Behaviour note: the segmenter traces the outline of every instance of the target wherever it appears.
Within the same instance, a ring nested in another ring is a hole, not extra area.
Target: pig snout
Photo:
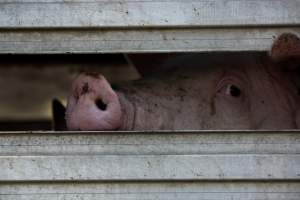
[[[114,130],[118,129],[121,125],[121,121],[122,115],[121,107],[118,96],[113,90],[108,82],[102,75],[98,74],[82,74],[77,77],[73,83],[72,88],[72,92],[69,98],[66,110],[66,122],[68,130]]]

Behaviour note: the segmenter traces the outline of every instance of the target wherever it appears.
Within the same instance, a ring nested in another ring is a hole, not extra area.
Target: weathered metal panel
[[[92,30],[88,29],[68,30],[61,29],[53,30],[0,30],[0,53],[21,53],[30,54],[53,53],[115,53],[150,52],[197,52],[220,51],[269,51],[276,37],[285,32],[290,32],[300,34],[300,28],[248,28],[250,27],[228,29],[222,28],[210,28],[204,29],[200,28],[170,29],[110,29]]]
[[[192,52],[215,51],[264,51],[269,50],[275,36],[283,32],[299,32],[300,18],[300,0],[204,0],[112,0],[89,0],[85,1],[77,0],[5,0],[0,2],[0,53],[91,53],[168,52]]]
[[[25,156],[37,155],[38,156],[45,155],[49,156],[64,155],[195,155],[220,154],[224,155],[231,154],[254,154],[258,155],[263,154],[287,154],[300,154],[300,134],[292,132],[286,132],[282,135],[275,132],[255,132],[251,131],[235,132],[229,132],[219,131],[221,132],[202,131],[192,132],[181,131],[172,133],[164,132],[159,133],[155,132],[113,132],[115,133],[105,132],[98,133],[90,132],[79,133],[47,132],[22,132],[8,133],[0,132],[0,156],[20,155]]]
[[[133,183],[131,182],[111,183],[113,182],[99,183],[95,182],[91,183],[73,183],[57,183],[53,184],[49,183],[26,183],[4,184],[0,184],[0,199],[7,200],[15,200],[19,199],[34,200],[58,200],[115,200],[119,199],[142,200],[300,200],[300,183],[298,182],[137,182]]]
[[[137,199],[141,200],[152,199],[194,199],[235,200],[239,199],[254,200],[269,200],[279,199],[298,200],[300,196],[300,131],[207,131],[143,132],[41,132],[0,132],[0,199],[9,200],[13,199],[46,200],[55,199],[74,200],[101,199]]]
[[[5,181],[56,181],[69,181],[73,180],[80,181],[160,181],[211,180],[300,180],[300,155],[278,155],[274,154],[262,155],[223,155],[218,155],[67,155],[45,156],[0,156],[0,180]]]
[[[168,181],[173,180],[283,180],[300,180],[300,135],[295,132],[285,132],[280,134],[272,132],[209,132],[182,132],[173,133],[155,133],[123,132],[119,133],[107,132],[97,133],[93,132],[75,133],[49,133],[45,132],[27,133],[1,133],[0,138],[1,151],[0,162],[0,181],[45,181],[58,180],[62,181],[73,180],[81,181],[86,180],[102,181],[137,180],[141,181],[146,180]]]
[[[227,26],[264,25],[300,25],[300,15],[299,11],[300,5],[300,0],[198,0],[84,0],[2,0],[0,4],[0,27],[12,28],[29,27],[91,27],[131,27],[174,26],[178,27],[195,26]]]

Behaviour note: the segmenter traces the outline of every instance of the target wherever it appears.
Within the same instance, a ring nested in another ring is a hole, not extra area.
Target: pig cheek
[[[217,95],[215,98],[213,107],[214,111],[211,116],[213,119],[214,126],[219,128],[220,129],[249,129],[250,127],[249,113],[249,109],[247,105],[247,102],[241,101],[237,99],[229,99],[230,97],[229,98],[222,95]]]

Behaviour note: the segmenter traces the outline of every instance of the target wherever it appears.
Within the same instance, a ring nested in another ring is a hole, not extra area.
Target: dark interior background
[[[67,54],[63,55],[0,55],[0,131],[27,130],[51,130],[52,126],[52,122],[51,103],[53,98],[57,98],[65,104],[69,93],[71,84],[76,75],[82,71],[87,71],[100,72],[112,83],[116,83],[128,80],[138,79],[139,75],[134,68],[127,64],[126,60],[122,54]]]

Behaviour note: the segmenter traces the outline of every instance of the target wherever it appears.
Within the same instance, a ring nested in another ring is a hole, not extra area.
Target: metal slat
[[[23,53],[27,54],[54,53],[121,53],[144,52],[196,52],[219,51],[269,51],[276,37],[283,33],[290,32],[300,34],[300,28],[246,28],[226,29],[222,28],[206,29],[199,29],[187,28],[185,29],[139,29],[125,30],[121,29],[113,30],[24,30],[5,30],[0,31],[0,53]]]
[[[1,8],[0,17],[0,27],[10,28],[31,27],[44,27],[48,28],[61,27],[126,27],[134,27],[173,26],[179,27],[194,26],[225,26],[266,25],[300,25],[300,15],[299,10],[300,4],[299,0],[212,0],[120,0],[66,0],[5,0],[0,3]]]
[[[59,156],[0,156],[0,180],[5,181],[52,181],[56,180],[63,181],[146,181],[155,181],[214,180],[292,180],[300,180],[300,155],[278,155],[274,154],[262,155],[221,155],[119,155],[101,155]]]
[[[0,135],[0,156],[15,155],[29,156],[34,155],[93,155],[181,155],[216,154],[282,154],[300,154],[300,134],[289,132],[283,134],[279,134],[275,132],[209,132],[203,131],[194,133],[182,131],[178,133],[155,133],[135,132],[109,133],[105,132],[97,133],[84,133],[80,134],[72,133],[43,132],[32,134],[31,132],[3,134],[3,131]]]
[[[119,1],[97,0],[79,1],[47,0],[41,1],[27,0],[23,1],[11,0],[0,1],[0,53],[4,54],[9,53],[41,54],[54,53],[124,53],[147,52],[196,52],[219,51],[268,51],[276,37],[283,32],[290,32],[299,33],[300,15],[298,11],[300,7],[300,0],[292,0],[288,1],[280,0],[191,0],[184,1],[178,0],[123,0]]]
[[[56,180],[65,181],[80,181],[87,180],[102,181],[137,180],[141,181],[150,180],[164,181],[177,180],[183,181],[188,180],[300,180],[300,134],[296,132],[231,132],[216,132],[212,131],[192,132],[179,131],[174,133],[162,132],[81,132],[77,133],[67,132],[58,133],[50,132],[37,132],[1,133],[0,138],[1,146],[0,167],[0,181],[52,181]]]
[[[219,200],[235,200],[239,199],[254,200],[272,200],[277,199],[298,200],[300,196],[300,131],[188,131],[112,132],[63,132],[25,131],[23,132],[0,132],[0,199],[10,200],[15,199],[43,200],[62,199],[87,200],[100,199],[137,199],[142,200],[151,199],[206,200],[210,199]]]
[[[133,183],[125,182],[123,183],[59,183],[55,184],[43,183],[29,183],[5,184],[0,184],[0,198],[7,200],[25,199],[28,200],[48,200],[53,199],[76,200],[104,200],[127,199],[148,200],[150,199],[161,200],[242,200],[296,200],[300,199],[300,183],[294,182],[285,183],[285,182],[268,183],[258,182],[252,182],[248,183],[244,182],[190,182],[170,182],[166,183],[162,182],[149,182]]]

